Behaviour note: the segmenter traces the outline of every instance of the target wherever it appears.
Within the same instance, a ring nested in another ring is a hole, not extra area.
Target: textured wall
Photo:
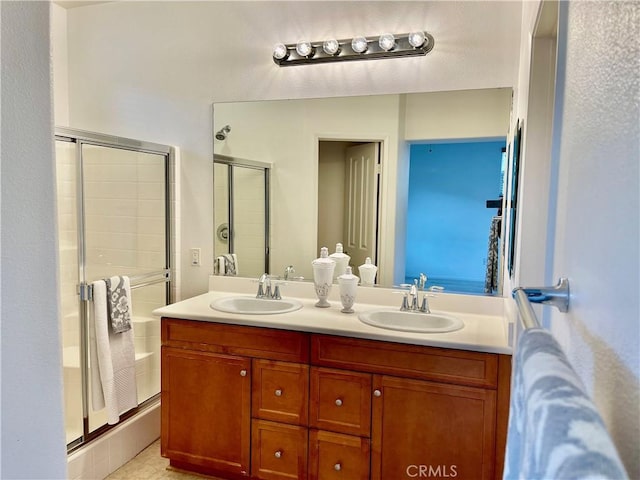
[[[61,353],[57,303],[57,255],[53,141],[49,9],[49,2],[3,2],[0,8],[2,45],[1,96],[2,100],[1,229],[1,316],[2,444],[0,478],[66,478],[66,458],[63,426]]]
[[[640,35],[640,5],[636,2],[570,2],[565,22],[561,15],[560,28],[566,35],[560,35],[558,44],[566,44],[566,70],[562,111],[563,121],[560,128],[558,193],[553,272],[554,276],[567,275],[571,280],[572,304],[569,314],[552,313],[552,328],[593,396],[611,432],[631,478],[640,478],[640,458],[638,454],[638,441],[640,437],[639,398],[640,357],[639,250],[639,171],[640,113],[639,109]]]

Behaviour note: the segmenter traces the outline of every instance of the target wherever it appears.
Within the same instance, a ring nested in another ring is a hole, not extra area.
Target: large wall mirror
[[[513,91],[509,88],[329,98],[217,103],[213,107],[213,130],[214,154],[270,164],[269,273],[281,276],[293,264],[296,277],[312,278],[311,261],[318,257],[320,246],[327,246],[332,253],[337,243],[342,243],[356,274],[358,267],[368,255],[378,267],[377,285],[389,287],[410,283],[422,273],[427,274],[427,285],[445,286],[445,291],[484,294],[499,294],[501,281],[494,272],[502,271],[500,207],[505,168],[504,152],[510,119]],[[256,277],[264,272],[243,267],[243,258],[238,258],[239,276]],[[223,223],[225,218],[215,218],[214,226]]]

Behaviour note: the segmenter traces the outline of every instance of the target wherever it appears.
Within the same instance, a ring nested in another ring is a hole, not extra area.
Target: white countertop
[[[402,300],[392,289],[359,287],[353,314],[340,313],[341,306],[337,298],[338,286],[333,286],[330,298],[331,308],[318,308],[314,306],[317,300],[313,294],[313,284],[294,282],[281,286],[283,298],[296,298],[304,306],[299,310],[283,314],[248,315],[218,312],[209,306],[217,298],[242,294],[255,296],[256,282],[249,279],[231,279],[227,277],[213,277],[210,283],[210,292],[157,309],[153,313],[158,316],[209,322],[290,330],[420,345],[493,353],[512,354],[508,336],[509,329],[503,314],[501,298],[481,297],[439,293],[430,299],[432,313],[445,313],[460,317],[466,326],[455,332],[429,334],[397,331],[370,326],[358,320],[358,313],[399,306]]]

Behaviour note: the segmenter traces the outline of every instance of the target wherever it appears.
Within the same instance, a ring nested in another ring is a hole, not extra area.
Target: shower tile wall
[[[239,262],[242,276],[258,276],[264,273],[264,253],[265,233],[264,218],[265,214],[264,189],[264,171],[246,168],[234,168],[234,218],[235,234],[234,241],[236,250],[242,258]],[[275,270],[272,274],[279,274]]]

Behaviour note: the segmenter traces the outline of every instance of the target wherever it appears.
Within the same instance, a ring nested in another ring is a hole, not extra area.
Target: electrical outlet
[[[194,266],[200,266],[201,264],[201,259],[200,261],[201,253],[201,249],[199,248],[192,248],[190,249],[191,257],[191,265]]]

